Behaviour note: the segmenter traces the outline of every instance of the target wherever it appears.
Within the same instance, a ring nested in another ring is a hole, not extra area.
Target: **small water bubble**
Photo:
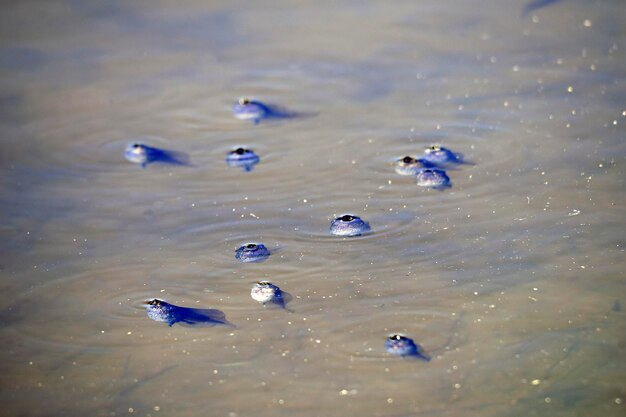
[[[589,19],[585,19],[583,23],[584,26],[587,27],[591,27],[592,25],[592,21]]]

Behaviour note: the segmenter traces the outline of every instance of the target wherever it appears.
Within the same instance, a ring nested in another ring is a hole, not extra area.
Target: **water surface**
[[[2,341],[4,347],[1,397],[5,415],[40,416],[168,415],[173,416],[399,416],[622,415],[626,394],[624,293],[624,160],[626,11],[619,1],[558,1],[527,9],[525,1],[274,2],[68,2],[21,2],[3,6],[0,52],[0,242]],[[413,178],[395,175],[392,161],[435,143],[454,149],[472,163],[448,171],[453,186],[443,191],[420,189]],[[155,297],[185,307],[220,309],[238,329],[170,327],[147,318],[141,302]],[[252,124],[235,119],[229,109],[242,95],[264,100],[312,116]],[[124,159],[125,146],[133,141],[189,154],[191,166],[151,164],[144,169]],[[433,359],[429,362],[409,362],[384,353],[384,340],[392,333],[407,333]],[[290,311],[265,308],[250,298],[251,284],[266,279],[291,292]],[[355,239],[329,236],[329,221],[345,212],[360,216],[372,226],[372,233]],[[264,242],[273,255],[261,264],[241,264],[234,259],[235,248],[248,242]],[[251,147],[262,159],[252,172],[227,167],[224,157],[239,146]]]

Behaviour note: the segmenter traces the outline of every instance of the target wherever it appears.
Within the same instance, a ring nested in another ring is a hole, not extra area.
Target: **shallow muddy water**
[[[0,52],[0,243],[2,373],[2,415],[13,416],[518,416],[622,416],[626,399],[626,299],[624,269],[626,74],[626,10],[620,1],[545,1],[526,7],[527,1],[427,1],[132,2],[28,1],[3,4]],[[417,156],[430,144],[440,144],[462,154],[467,163],[446,170],[453,186],[441,191],[418,187],[414,177],[395,174],[393,163],[398,157]],[[156,297],[183,307],[220,309],[237,328],[168,326],[148,319],[143,302]],[[255,122],[235,119],[230,106],[244,95],[273,103],[301,116]],[[188,154],[190,165],[134,164],[124,159],[124,149],[132,141]],[[433,360],[429,362],[392,357],[384,351],[384,339],[397,332],[412,337]],[[254,281],[269,280],[294,296],[286,309],[263,307],[249,296]],[[370,223],[371,233],[346,239],[328,234],[331,220],[349,212]],[[273,254],[263,263],[239,263],[234,250],[247,242],[263,242]],[[261,157],[250,172],[226,165],[226,154],[243,145]]]

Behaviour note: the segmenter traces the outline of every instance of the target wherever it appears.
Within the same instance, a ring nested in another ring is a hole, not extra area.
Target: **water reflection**
[[[549,6],[554,3],[561,1],[562,0],[534,0],[529,2],[525,5],[523,9],[522,16],[525,17],[536,10]]]

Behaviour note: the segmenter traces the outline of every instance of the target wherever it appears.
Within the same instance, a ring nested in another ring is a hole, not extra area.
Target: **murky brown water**
[[[13,416],[518,416],[622,416],[626,399],[624,173],[626,106],[626,10],[620,1],[553,1],[522,16],[524,1],[288,2],[68,2],[16,2],[2,6],[0,61],[0,237],[2,376],[2,415]],[[454,186],[442,192],[418,189],[413,178],[395,175],[391,161],[406,154],[417,155],[430,143],[441,143],[473,162],[448,172]],[[157,296],[179,305],[222,309],[238,329],[168,327],[148,319],[141,303]],[[311,116],[256,125],[234,119],[229,108],[237,98],[248,94]],[[145,170],[123,159],[124,147],[133,140],[189,153],[192,167],[151,164]],[[249,297],[252,281],[268,278],[293,295],[292,312],[261,307]],[[385,354],[383,340],[394,331],[412,336],[433,358],[431,362],[408,361]],[[371,223],[373,234],[351,240],[328,236],[329,220],[350,211]],[[276,253],[262,264],[240,264],[234,258],[235,248],[248,241],[262,241]],[[237,145],[250,145],[262,158],[251,173],[226,166],[225,155]]]

